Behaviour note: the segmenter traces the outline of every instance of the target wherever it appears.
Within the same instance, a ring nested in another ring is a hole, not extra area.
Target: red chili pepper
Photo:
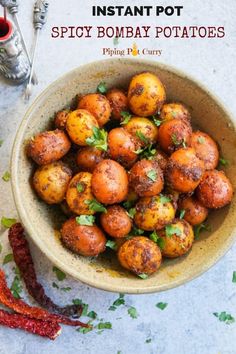
[[[23,329],[31,333],[36,334],[43,337],[47,337],[53,340],[61,333],[61,328],[59,324],[55,322],[43,321],[35,319],[33,319],[23,315],[15,314],[10,313],[1,309],[0,310],[0,325],[3,325],[12,328],[16,328]]]
[[[38,283],[33,261],[32,257],[30,252],[29,245],[24,235],[24,229],[20,223],[16,223],[10,228],[8,236],[10,244],[12,248],[15,262],[19,269],[22,277],[25,283],[27,289],[29,293],[35,300],[39,305],[47,309],[51,312],[54,312],[66,316],[76,316],[77,318],[81,315],[83,308],[81,305],[70,305],[65,307],[61,307],[53,303],[53,302],[45,293],[43,286],[39,283]]]
[[[46,310],[36,307],[32,307],[21,300],[14,297],[11,292],[7,285],[4,272],[0,269],[0,303],[1,303],[11,309],[20,314],[25,315],[32,318],[45,321],[49,321],[66,324],[67,325],[74,326],[89,327],[89,325],[83,323],[78,320],[72,320],[68,318],[61,315],[53,314],[50,313]]]

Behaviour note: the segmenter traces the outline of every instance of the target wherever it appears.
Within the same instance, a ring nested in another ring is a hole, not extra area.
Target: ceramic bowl
[[[12,185],[16,206],[20,217],[30,237],[47,257],[58,267],[75,278],[94,287],[110,291],[124,293],[148,293],[161,291],[175,287],[188,281],[205,272],[223,256],[232,244],[236,231],[236,195],[229,207],[211,213],[208,222],[211,226],[211,231],[202,233],[199,239],[195,242],[191,251],[184,257],[173,260],[165,260],[159,271],[145,280],[136,277],[119,266],[115,254],[111,251],[95,259],[91,259],[74,255],[61,245],[58,234],[62,220],[62,214],[57,207],[48,206],[38,199],[31,187],[30,180],[33,169],[33,163],[26,157],[25,150],[26,141],[35,134],[45,130],[50,126],[54,113],[68,105],[77,94],[83,94],[96,91],[98,83],[105,81],[108,87],[122,87],[126,88],[132,76],[143,71],[150,71],[158,75],[166,87],[168,101],[182,101],[189,107],[194,125],[212,136],[220,144],[221,154],[231,162],[225,172],[236,187],[236,153],[236,137],[233,119],[217,99],[205,88],[187,75],[167,66],[148,61],[128,59],[113,59],[92,63],[78,68],[68,73],[50,85],[34,102],[24,117],[16,137],[12,155]]]

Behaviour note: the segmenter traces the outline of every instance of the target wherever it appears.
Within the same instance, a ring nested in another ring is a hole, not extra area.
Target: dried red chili
[[[7,285],[4,272],[0,269],[0,303],[20,314],[36,319],[45,321],[49,321],[66,324],[67,325],[74,326],[89,327],[89,325],[83,323],[78,320],[72,320],[64,316],[50,313],[46,310],[42,309],[38,307],[32,307],[21,300],[14,297],[11,292]]]
[[[40,306],[44,307],[50,311],[66,316],[75,316],[78,318],[81,314],[83,309],[81,305],[70,305],[63,307],[61,307],[54,303],[45,293],[43,286],[39,283],[38,283],[33,261],[32,257],[30,252],[29,245],[24,235],[24,229],[20,223],[16,223],[10,228],[8,236],[9,237],[9,241],[13,251],[14,259],[20,271],[22,277],[25,283],[27,289],[29,293],[35,300]]]
[[[23,329],[31,333],[36,334],[40,336],[49,338],[52,340],[56,339],[57,336],[61,334],[61,329],[60,325],[56,322],[52,322],[39,320],[30,318],[26,316],[18,314],[13,314],[6,311],[0,309],[0,325],[2,325],[6,326],[10,328],[16,328]]]

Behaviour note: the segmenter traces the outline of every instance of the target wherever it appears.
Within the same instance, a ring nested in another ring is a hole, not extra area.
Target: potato
[[[127,241],[119,248],[118,253],[118,257],[119,261],[124,268],[129,270],[137,275],[141,274],[145,274],[150,275],[157,271],[161,265],[162,257],[159,247],[155,243],[149,239],[141,236],[137,237],[137,236]]]
[[[188,252],[192,246],[194,239],[194,234],[193,230],[191,226],[187,221],[183,220],[175,219],[172,224],[168,225],[163,229],[158,232],[159,237],[163,240],[162,255],[168,258],[174,258],[182,256]]]
[[[200,224],[205,221],[208,215],[208,209],[203,206],[200,201],[199,201],[194,197],[187,197],[185,198],[181,198],[178,204],[179,211],[183,210],[184,212],[184,216],[183,218],[192,225],[196,225]]]
[[[158,133],[158,129],[156,125],[150,120],[146,118],[140,117],[132,117],[129,121],[124,127],[128,132],[136,138],[138,138],[140,145],[143,146],[150,144],[154,144],[157,143]]]
[[[175,216],[175,209],[169,198],[163,195],[162,196],[148,197],[141,198],[136,205],[136,213],[134,217],[134,221],[137,226],[141,229],[147,231],[159,230],[165,225],[172,222]]]
[[[57,129],[52,131],[46,131],[42,133],[37,134],[34,138],[32,138],[27,147],[27,155],[33,159],[38,165],[46,165],[56,161],[62,158],[69,151],[71,147],[71,143],[67,136],[63,131]]]
[[[118,161],[118,162],[126,167],[129,167],[133,165],[138,158],[138,154],[134,152],[137,151],[140,147],[140,146],[137,139],[135,138],[128,132],[123,128],[119,127],[120,128],[115,128],[110,131],[108,135],[108,140],[109,154],[111,158]]]
[[[156,152],[153,158],[154,161],[158,161],[157,162],[162,171],[164,171],[167,165],[168,160],[168,156],[162,151],[160,149],[156,149]]]
[[[125,94],[122,90],[114,88],[114,89],[109,90],[106,95],[111,107],[111,116],[113,119],[121,121],[122,119],[122,112],[126,112],[128,109],[128,100]]]
[[[179,119],[183,120],[190,121],[191,117],[189,112],[188,110],[183,104],[179,103],[167,103],[163,105],[161,110],[160,113],[160,119],[164,121],[174,119]]]
[[[70,210],[79,215],[92,215],[96,212],[92,210],[90,210],[88,203],[87,205],[87,201],[90,201],[94,199],[91,188],[91,182],[92,174],[88,172],[80,172],[74,176],[70,182],[70,183],[67,190],[66,196],[66,200]]]
[[[88,145],[86,141],[86,139],[92,136],[93,134],[93,128],[95,127],[99,127],[98,123],[94,116],[89,112],[86,110],[78,109],[68,114],[68,116],[66,124],[66,129],[71,139],[75,144],[79,145],[84,146]]]
[[[158,137],[159,144],[161,148],[165,152],[170,154],[171,153],[176,150],[185,146],[189,146],[192,132],[192,129],[190,125],[187,121],[179,119],[171,119],[173,120],[168,120],[163,122],[160,127],[159,130],[159,139]]]
[[[190,146],[194,148],[196,152],[197,157],[204,162],[205,168],[207,170],[212,170],[216,168],[218,164],[219,160],[219,151],[217,145],[213,139],[207,134],[200,131],[197,131],[193,133],[191,137]]]
[[[104,229],[107,234],[113,237],[117,238],[121,238],[127,236],[131,230],[132,224],[132,222],[125,209],[118,205],[114,205],[107,208],[107,212],[106,213],[102,213],[100,219],[102,228]]]
[[[160,80],[157,76],[152,73],[148,72],[144,72],[133,77],[129,85],[128,94],[128,98],[129,106],[132,112],[138,116],[143,117],[154,115],[160,110],[166,98],[165,88]]]
[[[61,203],[65,197],[68,185],[70,181],[72,176],[72,172],[66,165],[61,162],[55,162],[50,164],[39,167],[34,174],[33,179],[33,186],[39,197],[44,200],[48,204],[54,204]]]
[[[233,195],[233,187],[229,179],[228,179],[223,171],[213,170],[211,171],[206,171],[196,191],[197,197],[202,204],[207,208],[211,208],[215,209],[223,207],[231,202]]]
[[[104,156],[104,152],[94,147],[85,147],[78,151],[76,160],[80,170],[83,171],[91,172],[92,173],[97,164],[102,161]]]
[[[183,148],[185,149],[180,149],[173,153],[169,159],[165,172],[166,179],[171,188],[177,191],[184,193],[192,192],[198,185],[204,173],[204,164],[196,155],[194,149],[190,148]]]
[[[139,196],[144,197],[151,197],[156,195],[160,193],[164,186],[164,182],[163,173],[156,161],[143,159],[135,163],[135,165],[131,168],[129,176],[129,183],[131,187]]]
[[[111,109],[110,104],[107,98],[103,95],[96,93],[92,93],[94,94],[88,94],[84,96],[79,100],[78,105],[78,109],[83,109],[89,111],[96,119],[99,125],[99,127],[101,127],[107,123],[109,121],[111,113]]]
[[[126,172],[124,168],[120,164],[115,161],[109,159],[105,159],[98,164],[95,168],[92,177],[91,183],[92,187],[92,191],[95,196],[99,202],[106,204],[113,204],[122,202],[127,197],[128,191],[128,177]]]
[[[103,233],[96,225],[90,226],[84,226],[80,225],[76,222],[76,218],[71,218],[65,222],[62,226],[61,233],[61,239],[65,246],[74,252],[83,256],[96,256],[104,251],[106,247],[106,239]]]
[[[57,112],[54,120],[55,127],[58,129],[65,130],[66,128],[66,123],[68,116],[68,115],[70,111],[68,110],[64,110]]]

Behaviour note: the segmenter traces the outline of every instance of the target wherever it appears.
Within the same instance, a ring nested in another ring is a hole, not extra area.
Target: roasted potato
[[[110,131],[108,135],[108,141],[109,153],[110,157],[126,167],[129,167],[133,165],[138,158],[138,154],[134,152],[137,151],[140,147],[140,146],[137,139],[133,137],[130,133],[123,128],[119,127],[120,128],[115,128]]]
[[[233,187],[231,183],[223,171],[214,170],[210,171],[206,171],[196,191],[197,197],[202,204],[207,208],[211,208],[215,209],[223,207],[231,202],[233,195]]]
[[[62,226],[61,233],[61,239],[67,248],[78,254],[85,256],[96,256],[104,251],[106,247],[106,239],[102,231],[96,225],[90,226],[86,226],[80,225],[76,222],[76,218],[71,218],[65,222]]]
[[[134,76],[131,80],[128,91],[128,98],[129,106],[132,112],[138,116],[143,117],[154,115],[160,110],[166,98],[165,88],[160,80],[157,76],[149,72],[145,72]]]
[[[88,202],[94,199],[91,189],[91,182],[92,174],[88,172],[80,172],[74,176],[70,182],[70,183],[67,190],[66,196],[66,200],[70,210],[76,214],[81,215],[81,214],[88,215],[92,215],[96,212],[95,211],[90,209],[89,206]]]
[[[121,238],[127,236],[131,230],[132,224],[132,222],[125,209],[118,205],[112,205],[114,206],[109,206],[106,213],[102,213],[100,218],[101,224],[102,227],[107,234],[113,237],[117,238]]]
[[[109,90],[106,95],[111,107],[111,117],[116,120],[121,121],[123,117],[122,116],[122,112],[126,112],[128,109],[128,101],[127,97],[123,91],[119,89],[114,88],[114,89]]]
[[[68,114],[68,116],[66,124],[66,129],[71,139],[75,144],[79,145],[84,146],[88,145],[86,141],[86,139],[92,136],[93,134],[93,128],[95,127],[99,127],[98,123],[94,116],[89,112],[87,110],[79,109],[78,109]]]
[[[160,146],[164,151],[165,152],[170,154],[174,151],[178,149],[189,145],[191,137],[192,131],[191,125],[186,120],[176,119],[172,119],[170,120],[164,121],[161,125],[159,129],[158,141]]]
[[[158,164],[162,171],[164,171],[167,165],[168,157],[166,154],[159,149],[156,149],[156,152],[153,158],[153,160],[158,162]]]
[[[50,164],[39,167],[34,174],[33,179],[33,186],[39,197],[44,200],[48,204],[57,204],[62,202],[65,197],[68,186],[72,176],[72,172],[66,165],[61,162],[55,162]]]
[[[154,144],[157,143],[158,135],[158,129],[156,125],[150,120],[148,118],[140,117],[132,117],[127,124],[124,125],[124,128],[132,135],[136,138],[138,138],[140,145],[143,146],[150,144]]]
[[[135,163],[135,165],[131,168],[129,176],[129,183],[131,187],[139,196],[144,197],[151,197],[156,195],[160,193],[164,186],[164,182],[163,173],[159,166],[157,162],[152,160],[143,159]]]
[[[164,121],[174,119],[179,119],[183,120],[190,121],[191,117],[189,112],[188,110],[183,104],[179,103],[165,103],[162,107],[160,113],[160,119]]]
[[[175,209],[169,198],[163,195],[159,196],[151,197],[145,197],[140,199],[136,205],[136,213],[134,217],[134,221],[137,226],[141,229],[147,231],[159,230],[165,225],[171,223],[175,216]]]
[[[42,133],[37,134],[34,138],[31,139],[27,147],[27,155],[33,159],[38,165],[46,165],[56,161],[62,158],[70,149],[71,143],[67,136],[63,131],[57,129],[52,131],[46,131]]]
[[[176,151],[170,156],[165,172],[166,179],[171,188],[177,191],[184,193],[192,192],[199,184],[204,173],[204,164],[196,155],[194,149],[190,148],[183,148],[185,149],[180,149]]]
[[[66,128],[66,124],[69,112],[71,111],[67,110],[63,110],[58,112],[57,111],[54,121],[55,127],[58,129],[65,130]]]
[[[104,156],[104,152],[94,147],[85,147],[78,151],[76,161],[77,159],[77,163],[80,170],[83,171],[91,172],[92,173],[97,164],[103,160]]]
[[[219,160],[219,151],[217,145],[213,139],[207,134],[203,132],[199,131],[193,132],[193,133],[191,137],[190,146],[194,148],[196,152],[197,157],[204,162],[205,168],[207,170],[212,170],[216,168],[218,164]]]
[[[125,200],[127,196],[128,192],[128,177],[126,172],[124,168],[120,164],[115,161],[109,159],[105,159],[98,164],[95,168],[92,177],[91,183],[92,187],[92,191],[98,201],[105,204],[112,204],[119,203]]]
[[[145,237],[140,236],[138,237],[136,236],[131,239],[127,241],[119,248],[118,253],[118,257],[119,261],[124,268],[129,270],[137,275],[141,274],[145,274],[150,275],[157,271],[161,265],[162,257],[159,247],[155,243],[149,239]]]
[[[107,98],[103,95],[96,93],[92,93],[94,94],[88,94],[84,96],[79,100],[78,105],[78,109],[83,109],[89,111],[96,119],[99,125],[99,127],[101,127],[107,123],[109,121],[111,113],[111,109],[110,104]]]
[[[192,246],[194,239],[194,233],[191,225],[185,220],[175,219],[172,223],[168,225],[163,229],[158,232],[159,237],[163,240],[162,255],[168,258],[174,258],[182,256],[188,252]]]
[[[208,209],[203,206],[200,201],[195,198],[196,197],[191,196],[191,197],[180,198],[178,205],[179,212],[180,211],[184,211],[184,215],[183,218],[192,225],[196,225],[200,224],[205,221],[208,215]]]

